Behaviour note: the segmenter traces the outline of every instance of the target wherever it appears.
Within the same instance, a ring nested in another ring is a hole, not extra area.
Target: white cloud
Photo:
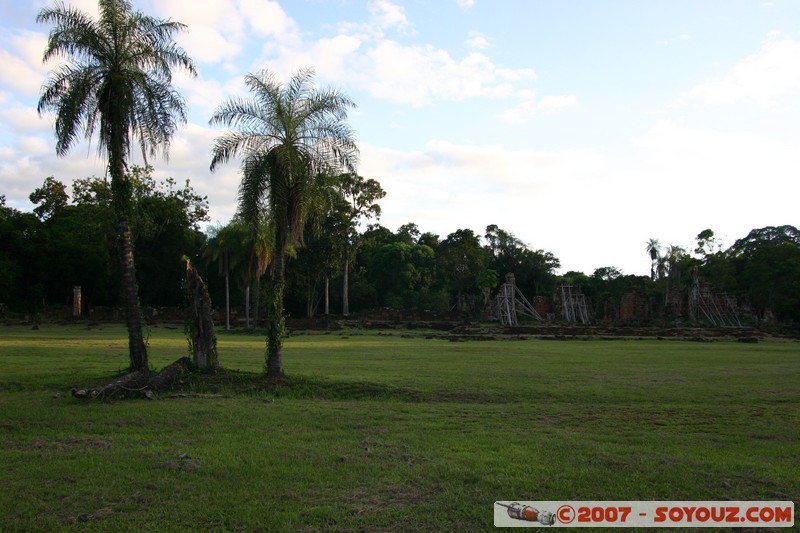
[[[538,106],[534,98],[529,98],[524,100],[515,107],[507,109],[498,115],[500,119],[506,122],[514,124],[521,124],[529,122],[537,112]]]
[[[207,122],[214,110],[228,98],[243,96],[247,92],[244,83],[244,75],[239,73],[229,79],[219,78],[204,78],[202,70],[197,78],[192,78],[183,72],[176,73],[173,80],[176,89],[185,98],[187,111],[190,121],[194,120],[203,124]]]
[[[188,31],[179,35],[178,40],[190,56],[199,62],[212,63],[229,62],[243,54],[248,46],[260,46],[260,42],[253,40],[252,37],[273,39],[279,42],[295,39],[298,32],[297,25],[285,12],[277,2],[270,0],[219,0],[203,3],[201,9],[195,0],[165,0],[154,4],[158,16],[169,17],[179,12],[178,21],[187,25]]]
[[[105,162],[96,157],[96,150],[83,143],[74,148],[67,157],[60,158],[55,155],[55,141],[41,136],[26,136],[16,137],[14,144],[3,148],[0,153],[3,163],[0,167],[0,182],[3,192],[15,208],[29,211],[33,207],[27,200],[28,195],[48,176],[53,176],[66,183],[71,183],[72,179],[96,175],[102,175],[105,171]]]
[[[615,251],[605,250],[602,233],[607,226],[585,224],[598,209],[596,200],[608,183],[604,178],[610,174],[610,164],[603,153],[591,149],[545,150],[528,149],[514,150],[498,144],[478,145],[460,145],[444,141],[430,141],[422,151],[402,151],[362,143],[362,161],[359,171],[362,175],[378,178],[388,195],[381,203],[383,214],[380,223],[393,229],[408,221],[425,221],[421,229],[444,236],[460,228],[470,228],[481,234],[487,225],[494,223],[513,232],[525,242],[553,252],[572,268],[578,268],[577,260],[582,265],[612,255]],[[585,247],[571,256],[565,256],[562,240],[585,242]],[[602,209],[616,209],[616,205],[604,205]]]
[[[535,93],[522,93],[523,101],[515,107],[506,110],[498,115],[500,119],[506,122],[514,124],[523,124],[529,122],[539,113],[554,114],[575,106],[577,105],[577,97],[574,95],[558,95],[544,96],[537,102]]]
[[[234,0],[219,0],[207,3],[199,10],[196,0],[164,0],[160,2],[154,2],[153,8],[156,16],[173,18],[187,26],[187,31],[178,35],[178,40],[191,56],[198,61],[211,63],[233,58],[241,52],[241,44],[245,24]]]
[[[468,10],[475,6],[476,2],[476,0],[456,0],[456,2],[459,8],[463,10]]]
[[[800,154],[795,148],[800,139],[796,133],[793,138],[782,138],[767,132],[722,130],[711,127],[693,127],[666,120],[657,123],[632,142],[633,151],[619,167],[624,175],[619,185],[621,191],[639,191],[638,198],[630,202],[631,211],[644,221],[654,221],[677,239],[682,235],[688,240],[704,227],[725,228],[734,239],[746,235],[751,228],[791,223],[796,211],[796,199],[800,193],[800,182],[795,178],[800,165]]]
[[[473,30],[469,32],[469,37],[466,42],[467,46],[474,49],[479,50],[483,50],[489,48],[491,44],[488,38],[482,33],[478,31]]]
[[[395,28],[401,31],[405,31],[411,26],[402,7],[388,0],[374,0],[367,5],[373,22],[377,23],[381,29],[387,29]]]
[[[688,34],[681,34],[677,36],[660,42],[661,45],[667,46],[677,42],[685,42],[691,40],[691,36]]]
[[[207,127],[194,124],[188,124],[177,132],[170,146],[169,161],[160,159],[151,161],[156,171],[154,177],[161,178],[172,177],[181,184],[187,179],[191,179],[191,185],[197,193],[208,197],[211,209],[210,216],[213,221],[227,222],[235,213],[238,188],[240,180],[239,161],[233,160],[219,167],[212,174],[209,169],[213,143],[220,131]]]
[[[338,35],[332,38],[324,38],[313,43],[303,44],[291,50],[282,50],[275,59],[264,59],[264,64],[282,78],[286,79],[299,68],[305,68],[313,65],[315,72],[319,77],[327,80],[347,82],[357,76],[360,59],[357,53],[363,44],[358,37],[343,35]]]
[[[41,137],[37,136],[26,136],[18,139],[18,146],[21,152],[27,156],[41,156],[50,153],[53,149],[53,143],[47,141]]]
[[[44,117],[40,117],[35,108],[28,106],[12,106],[10,107],[0,108],[0,120],[2,120],[3,127],[18,133],[26,133],[38,132],[43,133],[52,131],[52,121]]]
[[[577,105],[577,97],[574,95],[555,95],[551,96],[544,96],[539,104],[539,109],[547,113],[559,112],[563,110]]]
[[[94,18],[98,18],[99,14],[99,6],[97,0],[76,0],[68,2],[68,5],[70,5]]]
[[[367,6],[369,15],[367,22],[340,22],[336,24],[339,34],[355,37],[363,41],[378,41],[384,38],[388,32],[393,31],[404,36],[414,35],[413,26],[406,16],[404,8],[388,0],[372,0]]]
[[[753,104],[765,108],[774,107],[783,97],[791,97],[794,102],[800,94],[800,42],[790,39],[768,41],[759,52],[749,56],[738,63],[722,78],[708,81],[691,89],[683,94],[681,99],[683,103],[701,103],[713,105]]]
[[[479,96],[498,97],[509,96],[515,92],[512,81],[535,78],[535,73],[530,69],[505,69],[497,66],[483,54],[473,53],[460,60],[454,59],[447,51],[431,46],[403,46],[393,41],[384,41],[367,53],[370,63],[366,83],[373,96],[416,106],[422,106],[439,99],[452,100],[462,100]]]
[[[473,52],[461,58],[453,57],[449,51],[432,45],[407,45],[384,37],[389,29],[408,34],[412,27],[402,7],[388,0],[374,0],[368,4],[369,20],[365,23],[342,23],[335,26],[336,35],[307,41],[296,29],[293,22],[284,15],[277,17],[282,21],[276,28],[285,28],[286,32],[264,42],[259,58],[254,61],[250,70],[256,70],[267,67],[285,80],[297,69],[313,65],[321,81],[364,87],[374,97],[415,106],[423,106],[438,100],[461,100],[479,97],[505,97],[519,93],[518,82],[535,79],[536,73],[530,68],[512,68],[495,64],[484,54]],[[478,32],[470,32],[473,47],[484,48],[489,45],[488,39]]]
[[[246,20],[248,25],[260,36],[274,36],[280,39],[287,36],[294,37],[299,31],[295,21],[290,17],[286,13],[277,1],[267,0],[241,0],[240,9],[242,17]]]
[[[2,40],[8,42],[0,51],[0,63],[2,67],[0,71],[0,85],[16,92],[20,92],[30,96],[38,95],[48,68],[41,63],[46,44],[46,36],[40,33],[27,31],[18,31]]]
[[[652,174],[660,176],[666,183],[689,194],[702,194],[719,198],[728,197],[739,187],[745,187],[758,182],[758,191],[748,192],[748,201],[752,200],[754,195],[772,196],[775,190],[770,183],[782,189],[781,195],[787,194],[787,189],[800,189],[800,185],[789,184],[800,165],[800,154],[791,147],[800,139],[777,139],[758,132],[723,130],[688,126],[668,120],[658,122],[632,143],[639,153],[645,155],[647,165],[652,167]]]
[[[97,155],[96,144],[89,145],[85,142],[78,144],[64,157],[56,157],[53,139],[43,136],[26,135],[17,137],[14,145],[0,148],[0,157],[4,163],[0,168],[0,181],[3,191],[18,209],[31,209],[25,199],[48,176],[53,176],[69,185],[73,179],[91,176],[104,176],[106,169],[106,160]],[[235,212],[238,187],[240,179],[238,162],[234,161],[221,167],[212,174],[209,169],[213,141],[220,132],[207,127],[190,124],[179,129],[172,141],[168,160],[159,157],[148,160],[154,167],[157,180],[172,176],[180,185],[188,178],[196,192],[209,197],[212,220],[228,221]],[[135,145],[132,150],[131,164],[142,164],[141,153]]]

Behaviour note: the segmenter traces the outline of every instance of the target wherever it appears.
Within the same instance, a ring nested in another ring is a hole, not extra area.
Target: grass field
[[[494,500],[800,500],[800,342],[776,342],[754,344],[663,341],[521,341],[453,342],[409,336],[353,332],[291,336],[283,351],[289,386],[266,391],[258,377],[263,365],[264,338],[220,334],[221,363],[229,372],[208,382],[190,378],[182,387],[196,396],[105,403],[74,400],[69,387],[105,384],[128,363],[124,328],[46,325],[40,329],[0,325],[0,530],[118,531],[169,530],[306,531],[471,531],[492,529]],[[188,352],[182,330],[159,327],[150,329],[151,364],[158,369]]]

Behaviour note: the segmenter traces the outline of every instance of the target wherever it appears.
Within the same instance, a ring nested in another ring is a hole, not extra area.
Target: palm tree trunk
[[[253,327],[258,328],[259,315],[260,295],[261,290],[260,285],[261,279],[259,275],[256,278],[254,313]]]
[[[111,176],[112,194],[112,203],[117,219],[119,258],[123,285],[122,289],[129,343],[130,371],[149,371],[148,358],[143,334],[142,313],[139,300],[129,216],[132,208],[131,187],[125,178],[124,147],[124,130],[111,119],[112,129],[109,151],[109,172]]]
[[[306,317],[310,319],[315,316],[319,301],[319,297],[316,292],[317,286],[316,280],[312,283],[309,283],[307,287],[306,302]]]
[[[279,230],[276,236],[276,246],[271,281],[269,290],[267,335],[266,372],[268,377],[278,377],[283,375],[282,354],[283,339],[285,334],[284,299],[285,277],[285,235]]]
[[[226,251],[224,256],[225,268],[225,288],[226,310],[226,331],[230,331],[230,306],[229,283],[229,257]]]
[[[325,314],[326,316],[330,314],[330,299],[329,295],[330,277],[326,272],[325,277]]]
[[[345,259],[343,273],[343,315],[348,317],[349,313],[349,255],[347,251],[345,253]]]
[[[245,301],[246,321],[246,328],[250,330],[250,286],[248,283],[245,290]]]
[[[119,257],[122,270],[123,296],[129,341],[130,371],[149,370],[147,353],[143,335],[142,313],[138,295],[138,284],[136,279],[131,230],[128,217],[123,215],[118,218],[119,246]]]

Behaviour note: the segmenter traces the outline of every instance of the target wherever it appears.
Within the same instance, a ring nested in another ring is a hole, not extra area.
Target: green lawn
[[[191,378],[183,388],[203,395],[110,403],[78,401],[69,396],[70,387],[103,384],[128,364],[124,328],[46,325],[38,329],[0,325],[0,530],[224,530],[261,531],[410,530],[439,531],[492,530],[495,500],[800,500],[800,342],[764,342],[755,344],[660,341],[510,341],[462,342],[356,332],[298,335],[288,338],[284,353],[289,386],[269,391],[257,377],[263,366],[264,338],[220,334],[221,363],[230,372],[208,384]],[[157,369],[188,353],[182,330],[159,327],[150,329],[151,362]]]

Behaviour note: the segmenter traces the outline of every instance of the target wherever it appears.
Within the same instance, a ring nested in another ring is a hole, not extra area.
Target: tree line
[[[455,311],[477,319],[485,314],[485,289],[497,289],[507,273],[514,273],[517,286],[529,297],[553,298],[561,284],[579,287],[589,302],[591,316],[597,321],[617,319],[622,296],[633,290],[650,303],[653,318],[682,318],[669,294],[686,296],[694,282],[693,269],[701,282],[732,296],[756,319],[785,323],[800,323],[800,231],[792,226],[758,228],[725,249],[710,228],[698,233],[692,247],[663,245],[651,238],[642,251],[651,259],[651,276],[627,275],[614,266],[599,267],[590,273],[570,271],[559,275],[560,261],[552,252],[532,248],[509,231],[490,224],[481,234],[465,227],[444,237],[422,230],[412,221],[393,231],[379,224],[380,200],[386,195],[379,182],[353,174],[341,174],[328,179],[336,201],[310,224],[302,241],[293,245],[287,256],[285,310],[291,317],[341,316],[378,308],[440,312]],[[231,326],[224,310],[234,308],[235,326],[260,327],[265,326],[268,268],[274,251],[267,225],[254,230],[238,216],[226,224],[200,228],[208,219],[208,199],[197,194],[187,179],[181,187],[172,178],[156,182],[152,167],[133,167],[130,177],[134,210],[131,221],[142,305],[150,307],[179,307],[184,305],[182,256],[190,258],[207,281],[212,300],[224,318],[219,326]],[[51,176],[29,195],[35,206],[31,214],[13,209],[0,202],[0,300],[13,310],[32,313],[48,305],[70,305],[73,285],[82,285],[84,306],[122,306],[110,190],[107,180],[94,177],[74,180],[70,188]]]
[[[5,198],[0,198],[0,293],[0,300],[12,310],[33,313],[48,305],[71,304],[72,286],[81,285],[83,302],[88,306],[124,307],[120,290],[122,275],[117,259],[119,244],[111,199],[112,194],[108,180],[95,177],[74,180],[70,188],[53,177],[49,177],[28,197],[36,206],[31,214],[5,206]],[[157,182],[152,176],[152,167],[134,167],[127,178],[131,186],[131,224],[141,299],[148,306],[176,306],[182,304],[183,255],[200,262],[207,240],[199,224],[208,220],[208,200],[196,194],[187,180],[181,187],[172,179]]]

